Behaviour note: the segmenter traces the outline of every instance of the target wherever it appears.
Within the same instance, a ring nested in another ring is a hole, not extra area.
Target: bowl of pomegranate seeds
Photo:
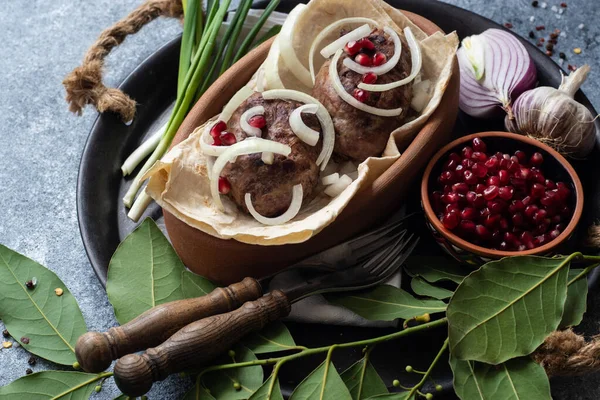
[[[575,171],[565,158],[548,146],[525,136],[503,132],[485,132],[463,137],[452,142],[443,148],[435,155],[426,168],[421,187],[422,204],[429,227],[442,247],[456,259],[471,264],[479,264],[506,256],[523,255],[543,255],[556,252],[562,243],[571,236],[581,216],[583,205],[583,191],[581,183]]]

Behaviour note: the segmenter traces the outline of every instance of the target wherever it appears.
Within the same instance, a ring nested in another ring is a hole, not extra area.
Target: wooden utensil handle
[[[201,297],[170,302],[152,308],[131,321],[121,326],[112,328],[105,332],[88,332],[79,338],[76,345],[76,357],[83,370],[92,373],[102,372],[109,367],[112,361],[124,355],[147,349],[163,342],[180,329],[192,322],[212,315],[225,313],[236,309],[246,302],[260,298],[263,294],[260,284],[253,278],[246,278],[242,281],[231,285],[227,287],[214,289],[211,293]]]
[[[249,333],[261,330],[269,323],[289,315],[291,304],[283,292],[277,290],[254,301],[248,302],[238,309],[228,313],[213,316],[191,323],[180,330],[162,344],[154,348],[149,349],[143,354],[130,354],[118,360],[114,369],[115,382],[121,391],[128,396],[142,396],[151,389],[153,382],[159,381],[174,373],[200,367],[231,347],[244,336]]]

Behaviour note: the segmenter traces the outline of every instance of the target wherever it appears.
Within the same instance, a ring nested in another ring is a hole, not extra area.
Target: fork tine
[[[389,246],[394,241],[397,236],[398,232],[403,232],[404,230],[396,232],[393,232],[399,228],[396,224],[374,235],[370,236],[359,243],[357,243],[353,249],[352,256],[356,261],[362,261],[364,258],[369,257],[374,253],[381,249]],[[395,233],[392,235],[389,233]]]
[[[389,256],[389,254],[395,252],[396,246],[402,239],[406,233],[406,229],[400,232],[389,238],[389,240],[392,244],[387,246],[381,250],[377,252],[369,258],[362,264],[362,268],[370,272],[372,270],[378,266],[383,260],[385,258]]]
[[[403,224],[403,220],[398,220],[391,223],[385,224],[375,230],[369,231],[358,237],[349,241],[348,244],[353,251],[355,251],[363,247],[367,246],[371,243],[376,241],[380,238],[386,235]]]
[[[414,235],[410,235],[406,242],[402,246],[402,251],[397,253],[393,260],[382,269],[378,269],[377,275],[382,276],[381,280],[385,280],[395,273],[406,260],[410,255],[420,240],[417,236],[415,239]]]
[[[405,239],[406,233],[405,231],[400,237],[399,236],[390,247],[391,251],[387,253],[385,259],[379,259],[378,262],[369,269],[369,273],[372,275],[378,275],[379,271],[385,268],[391,260],[398,256],[405,246],[408,241]]]

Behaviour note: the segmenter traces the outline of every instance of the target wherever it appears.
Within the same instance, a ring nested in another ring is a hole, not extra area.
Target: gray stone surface
[[[112,310],[105,293],[93,274],[83,248],[77,225],[75,188],[79,160],[88,133],[96,117],[93,109],[88,109],[81,118],[68,113],[61,82],[63,77],[79,63],[84,53],[102,29],[114,23],[142,1],[116,0],[63,0],[45,1],[3,0],[0,15],[0,42],[2,46],[0,61],[0,242],[36,260],[56,272],[78,299],[89,328],[93,330],[105,330],[116,324]],[[596,0],[568,0],[568,9],[558,19],[550,7],[561,2],[548,2],[548,9],[532,9],[530,0],[450,0],[454,4],[469,9],[502,23],[514,23],[514,31],[525,36],[535,25],[544,24],[549,28],[559,28],[568,35],[560,41],[558,48],[568,54],[572,63],[580,65],[587,61],[595,67],[584,89],[596,107],[600,107],[599,76],[597,60],[600,56],[600,29],[596,23],[600,18],[600,6]],[[109,86],[120,83],[133,68],[159,47],[177,35],[181,28],[176,21],[158,20],[130,39],[107,58],[106,79]],[[552,381],[556,399],[600,399],[600,375],[590,377],[558,380]],[[25,374],[28,356],[23,349],[0,350],[0,386]],[[149,395],[151,399],[178,399],[189,384],[185,379],[175,377],[156,387]],[[588,333],[600,333],[600,294],[590,296],[588,315],[583,326]],[[116,387],[110,383],[94,399],[111,399],[118,394]],[[35,371],[52,368],[49,364],[40,362],[34,367]],[[576,57],[571,50],[580,46],[584,52]],[[528,18],[533,15],[537,19],[532,23]],[[580,23],[586,24],[583,29],[577,29]]]

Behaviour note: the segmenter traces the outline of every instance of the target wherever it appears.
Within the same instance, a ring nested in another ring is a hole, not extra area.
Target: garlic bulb
[[[589,155],[594,147],[596,139],[596,129],[594,123],[595,118],[587,108],[574,99],[574,95],[588,76],[590,69],[589,65],[584,65],[563,79],[558,89],[550,87],[540,87],[524,92],[514,103],[513,108],[514,118],[505,117],[505,126],[509,131],[529,136],[549,145],[561,153],[576,158],[583,158]]]

